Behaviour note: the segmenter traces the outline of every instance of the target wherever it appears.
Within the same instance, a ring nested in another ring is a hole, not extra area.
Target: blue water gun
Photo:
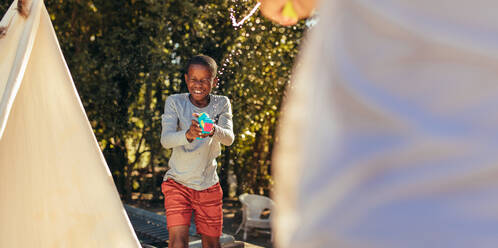
[[[207,113],[201,113],[197,120],[202,131],[202,134],[207,134],[211,133],[214,126],[214,121],[211,119],[209,117]],[[202,139],[204,138],[197,137],[197,139]]]

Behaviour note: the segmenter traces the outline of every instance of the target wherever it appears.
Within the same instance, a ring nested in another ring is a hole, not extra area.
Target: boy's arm
[[[186,132],[187,130],[183,130],[177,131],[178,125],[178,120],[179,120],[174,102],[172,97],[168,97],[166,100],[164,113],[162,116],[162,124],[161,143],[164,148],[171,148],[188,144],[189,143],[186,137]]]
[[[234,139],[232,113],[231,107],[229,99],[225,97],[226,102],[220,115],[218,121],[214,126],[214,131],[213,138],[215,141],[219,141],[222,145],[229,146],[233,143]]]

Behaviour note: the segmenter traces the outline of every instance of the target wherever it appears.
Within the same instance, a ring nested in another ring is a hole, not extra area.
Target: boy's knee
[[[170,238],[170,240],[168,246],[168,247],[173,248],[188,248],[188,235],[187,238],[182,237]]]
[[[187,248],[188,246],[188,240],[189,236],[188,230],[188,226],[177,226],[168,229],[169,231],[169,242],[168,247],[173,248]]]

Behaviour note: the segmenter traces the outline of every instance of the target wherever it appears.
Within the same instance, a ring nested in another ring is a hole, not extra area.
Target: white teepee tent
[[[110,174],[92,131],[62,54],[50,19],[42,0],[29,0],[24,9],[28,15],[22,16],[16,0],[11,6],[0,22],[0,27],[6,27],[5,33],[0,30],[0,224],[0,247],[136,247],[140,246],[121,203]]]

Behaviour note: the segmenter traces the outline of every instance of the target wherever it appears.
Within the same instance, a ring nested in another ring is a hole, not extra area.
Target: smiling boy
[[[217,163],[215,158],[221,154],[220,144],[230,146],[234,140],[231,105],[228,97],[211,94],[212,88],[216,86],[217,80],[216,75],[217,67],[216,63],[211,57],[203,55],[196,55],[187,63],[185,77],[188,93],[171,95],[166,100],[164,113],[162,117],[162,125],[161,144],[168,149],[172,147],[173,151],[169,163],[169,170],[165,173],[162,189],[165,199],[165,205],[169,235],[169,247],[188,247],[188,232],[192,213],[194,213],[197,230],[201,234],[203,247],[220,247],[219,239],[222,229],[222,192],[216,171]],[[203,134],[196,119],[203,112],[208,114],[215,123],[211,133]]]

